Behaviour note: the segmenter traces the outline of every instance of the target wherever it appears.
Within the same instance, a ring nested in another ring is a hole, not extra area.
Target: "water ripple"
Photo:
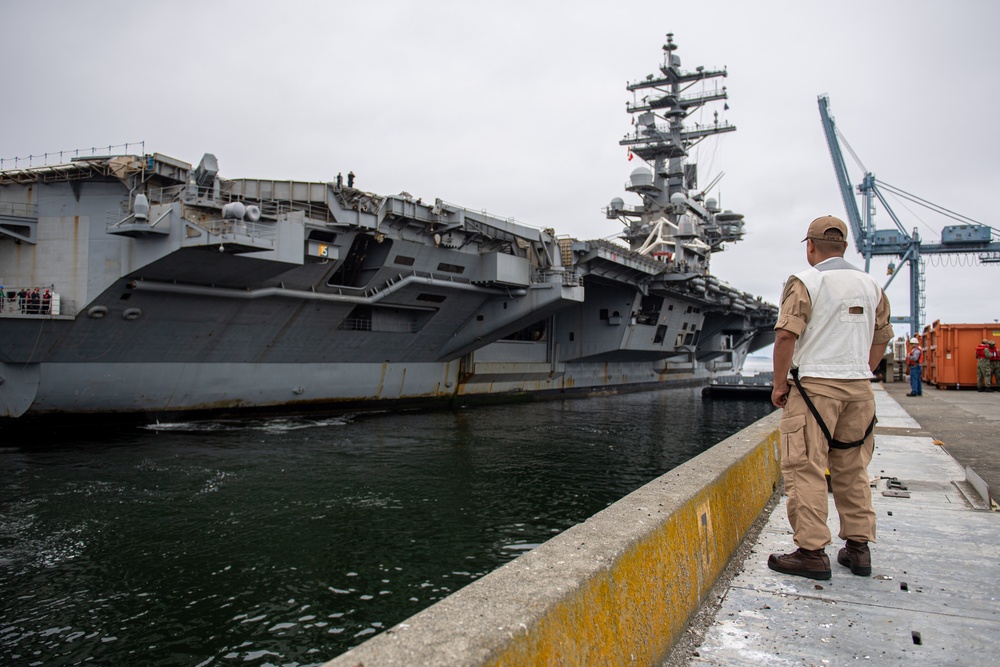
[[[0,664],[129,664],[140,654],[144,665],[317,665],[397,623],[549,539],[746,424],[768,414],[770,406],[737,401],[721,406],[702,402],[698,388],[642,394],[435,413],[405,413],[335,419],[159,424],[147,430],[68,434],[53,444],[4,448],[0,455]]]

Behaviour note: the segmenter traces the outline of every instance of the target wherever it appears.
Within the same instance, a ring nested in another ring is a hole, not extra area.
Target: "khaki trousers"
[[[787,512],[797,547],[810,550],[821,549],[831,543],[831,534],[827,525],[828,495],[825,472],[829,468],[834,499],[840,522],[839,538],[865,542],[875,542],[875,520],[867,467],[873,457],[874,435],[869,435],[862,445],[847,449],[830,448],[815,417],[810,412],[797,388],[793,384],[780,422],[781,464],[787,498]],[[837,441],[852,442],[861,439],[874,414],[874,400],[846,401],[810,393],[810,398],[833,436]]]

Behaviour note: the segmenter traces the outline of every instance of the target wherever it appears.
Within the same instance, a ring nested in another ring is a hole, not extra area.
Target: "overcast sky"
[[[846,218],[818,113],[817,95],[828,94],[838,127],[862,161],[880,180],[999,229],[1000,138],[995,119],[1000,101],[995,32],[1000,22],[1000,3],[989,0],[843,0],[832,2],[718,0],[714,2],[620,1],[321,1],[22,2],[0,0],[6,60],[0,158],[142,141],[146,148],[196,164],[207,151],[217,156],[222,176],[328,181],[353,169],[359,187],[380,194],[407,192],[480,210],[581,239],[610,237],[622,229],[602,213],[613,197],[639,203],[622,189],[636,165],[617,142],[631,129],[626,84],[658,71],[666,32],[673,32],[684,69],[728,67],[729,110],[710,104],[694,120],[710,122],[715,109],[739,130],[701,143],[696,156],[701,186],[724,173],[711,196],[746,216],[747,237],[713,258],[713,273],[735,286],[777,303],[785,277],[806,267],[801,238],[810,219],[826,213]],[[926,322],[993,322],[1000,317],[1000,265],[978,265],[974,255],[927,257]],[[916,226],[926,242],[938,241],[942,225],[955,223],[895,198],[890,202],[909,230]],[[903,268],[888,290],[894,315],[909,315],[909,272]],[[871,272],[884,284],[887,258],[875,258]],[[887,213],[878,210],[877,228],[893,227]],[[846,154],[855,184],[863,173]]]

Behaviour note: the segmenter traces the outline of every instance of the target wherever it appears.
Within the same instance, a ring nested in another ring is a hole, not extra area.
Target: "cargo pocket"
[[[805,415],[795,415],[782,418],[779,425],[779,430],[782,448],[782,459],[781,464],[783,468],[801,468],[808,460],[808,454],[805,436]]]

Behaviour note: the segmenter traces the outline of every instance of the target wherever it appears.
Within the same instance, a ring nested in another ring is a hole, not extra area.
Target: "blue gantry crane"
[[[840,148],[839,133],[830,112],[828,95],[819,95],[818,100],[820,114],[846,212],[858,251],[864,258],[866,272],[870,269],[871,257],[877,255],[897,256],[909,265],[910,283],[910,315],[891,318],[893,322],[910,323],[910,336],[918,333],[922,324],[924,299],[923,288],[922,256],[936,254],[978,254],[981,263],[1000,263],[1000,235],[992,228],[882,182],[867,170],[857,189],[864,203],[863,217],[859,209]],[[962,223],[943,227],[939,243],[923,243],[916,228],[909,234],[887,201],[885,193],[900,197]],[[896,229],[876,230],[874,221],[876,201],[884,207],[895,224]],[[890,263],[890,276],[883,288],[888,287],[897,274],[894,264]]]

